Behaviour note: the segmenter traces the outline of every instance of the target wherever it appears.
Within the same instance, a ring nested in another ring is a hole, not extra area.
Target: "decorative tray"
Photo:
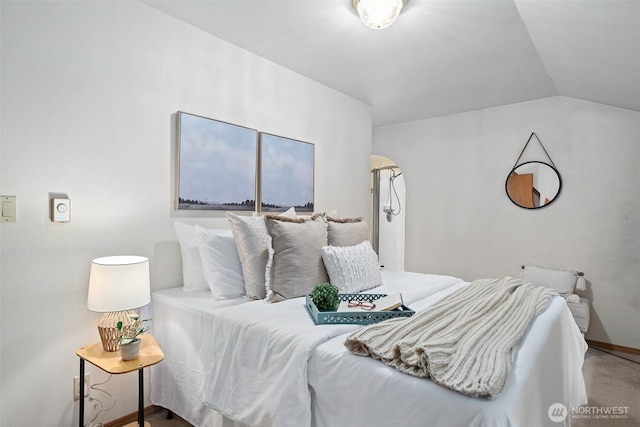
[[[309,293],[306,297],[305,306],[309,314],[317,325],[324,324],[355,324],[366,325],[380,322],[389,319],[399,317],[409,317],[416,313],[404,305],[393,310],[385,311],[343,311],[339,312],[335,311],[319,311],[313,301],[312,297]],[[355,301],[370,302],[382,297],[386,296],[386,294],[339,294],[340,301]]]

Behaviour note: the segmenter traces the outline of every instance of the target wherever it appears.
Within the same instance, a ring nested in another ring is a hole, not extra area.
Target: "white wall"
[[[77,424],[77,403],[72,403],[72,377],[78,375],[77,347],[98,341],[96,325],[100,315],[86,310],[89,264],[94,257],[128,253],[150,257],[153,290],[181,284],[181,262],[173,226],[176,218],[209,226],[227,226],[220,214],[204,219],[173,211],[175,111],[181,110],[316,144],[315,202],[317,211],[338,209],[341,214],[368,216],[371,143],[371,112],[368,106],[180,22],[138,2],[1,2],[1,87],[0,194],[18,196],[18,223],[0,225],[1,342],[1,426],[65,426]],[[97,420],[106,422],[136,410],[137,377],[133,375],[116,376],[105,386],[118,400],[117,406]],[[67,193],[72,200],[71,224],[56,224],[49,222],[49,193]],[[94,383],[107,377],[96,368],[88,367]]]
[[[373,152],[396,160],[406,179],[406,270],[450,274],[469,279],[520,275],[520,265],[528,262],[559,267],[571,267],[584,271],[589,284],[588,294],[593,300],[592,320],[587,338],[640,349],[640,143],[640,113],[562,97],[545,99],[374,129]],[[563,185],[559,198],[549,206],[538,210],[526,210],[511,204],[505,192],[505,180],[529,135],[533,130],[537,133],[561,174]]]

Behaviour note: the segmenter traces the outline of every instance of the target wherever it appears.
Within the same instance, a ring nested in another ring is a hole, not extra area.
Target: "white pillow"
[[[339,247],[333,246],[326,246],[322,248],[322,257],[330,279],[330,282],[337,287],[340,293],[356,293],[382,285],[382,279],[377,256],[369,241],[367,240],[354,246]]]
[[[268,234],[263,216],[240,216],[230,212],[226,213],[235,240],[244,278],[246,295],[252,299],[264,299],[266,295],[265,282],[265,273],[268,256],[267,239]],[[289,210],[279,215],[290,218],[296,218],[295,209],[291,208]]]
[[[245,285],[242,273],[241,265],[233,236],[231,230],[217,230],[213,229],[209,230],[197,225],[195,227],[203,269],[205,279],[212,294],[213,300],[221,300],[240,297],[245,294]]]
[[[569,294],[573,293],[577,280],[577,270],[537,266],[538,265],[526,264],[522,276],[523,283],[531,283],[536,286],[543,286],[557,290],[561,294]]]
[[[175,222],[175,228],[181,250],[183,274],[183,291],[200,291],[209,289],[208,285],[204,276],[201,258],[195,231],[195,226],[179,222]]]

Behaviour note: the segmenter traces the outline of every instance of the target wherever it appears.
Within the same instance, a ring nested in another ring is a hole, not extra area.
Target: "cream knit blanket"
[[[347,349],[353,354],[373,357],[402,372],[419,377],[430,377],[435,383],[470,396],[494,397],[502,391],[515,354],[516,346],[535,316],[544,311],[555,291],[544,287],[536,287],[519,279],[506,277],[502,279],[480,279],[456,291],[431,307],[408,318],[396,318],[362,328],[350,335],[345,342]]]

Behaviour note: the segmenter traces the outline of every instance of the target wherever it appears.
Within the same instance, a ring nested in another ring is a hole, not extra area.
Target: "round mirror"
[[[559,172],[552,166],[546,163],[538,161],[531,161],[520,164],[512,170],[507,178],[505,186],[508,197],[515,204],[523,208],[532,209],[541,208],[547,206],[555,200],[560,192],[562,184]]]

